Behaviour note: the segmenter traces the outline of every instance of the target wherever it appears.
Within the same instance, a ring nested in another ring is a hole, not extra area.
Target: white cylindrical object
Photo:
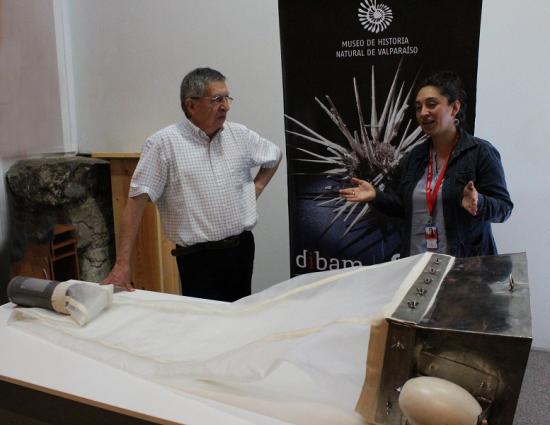
[[[403,387],[399,399],[399,407],[412,425],[476,425],[478,418],[482,411],[481,406],[470,393],[463,388],[447,380],[433,377],[416,377],[408,380]]]

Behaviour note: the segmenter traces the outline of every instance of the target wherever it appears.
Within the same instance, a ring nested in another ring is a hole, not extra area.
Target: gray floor
[[[530,354],[517,408],[513,424],[516,425],[541,425],[550,424],[550,351],[532,350]]]

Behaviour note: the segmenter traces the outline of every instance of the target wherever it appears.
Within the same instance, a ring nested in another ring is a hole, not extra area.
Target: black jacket
[[[452,154],[448,164],[442,189],[443,213],[445,221],[445,227],[450,255],[461,257],[484,255],[495,255],[497,251],[491,229],[491,222],[503,222],[510,216],[513,206],[506,185],[504,172],[498,151],[488,142],[461,131],[460,139]],[[410,246],[412,211],[412,193],[418,181],[423,175],[427,166],[431,141],[430,139],[415,148],[401,160],[384,191],[377,190],[373,206],[388,216],[403,218],[401,257],[410,255]],[[461,205],[464,187],[471,179],[479,193],[478,212],[475,217],[469,214]]]

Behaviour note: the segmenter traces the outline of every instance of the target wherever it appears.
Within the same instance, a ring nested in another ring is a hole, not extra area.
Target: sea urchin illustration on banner
[[[332,206],[334,216],[326,228],[325,233],[339,218],[346,223],[351,220],[340,238],[344,238],[360,220],[367,216],[370,210],[369,204],[348,202],[339,196],[338,189],[350,184],[351,177],[355,177],[369,181],[380,190],[384,190],[388,176],[406,152],[426,139],[419,126],[411,130],[411,119],[407,121],[405,128],[401,131],[414,83],[405,91],[405,82],[398,83],[401,62],[394,76],[382,113],[379,118],[376,108],[375,77],[374,65],[371,70],[371,100],[370,123],[366,123],[363,115],[357,81],[353,77],[353,84],[359,128],[351,133],[330,97],[326,94],[326,104],[317,98],[314,99],[338,128],[349,146],[343,146],[330,140],[291,116],[285,115],[287,119],[299,126],[304,132],[287,130],[288,133],[316,144],[325,149],[316,152],[300,147],[294,148],[307,155],[302,158],[296,158],[294,161],[320,164],[324,169],[320,173],[304,172],[296,172],[295,175],[322,175],[331,180],[331,185],[325,186],[324,191],[316,199],[318,206]]]

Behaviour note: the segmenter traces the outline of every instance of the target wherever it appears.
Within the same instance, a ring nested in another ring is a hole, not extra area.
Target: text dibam
[[[333,270],[338,269],[356,266],[362,266],[362,262],[358,260],[341,259],[333,258],[327,258],[321,257],[319,251],[310,251],[303,249],[302,254],[296,255],[296,263],[297,267],[313,271]]]

